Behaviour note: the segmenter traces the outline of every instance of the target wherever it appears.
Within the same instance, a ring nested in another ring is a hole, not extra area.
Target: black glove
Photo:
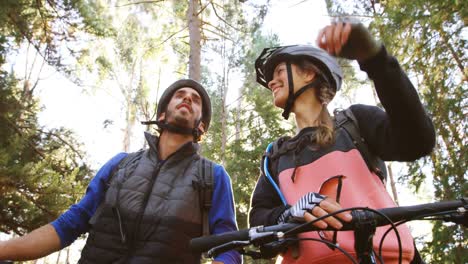
[[[372,36],[367,28],[363,24],[359,23],[351,24],[351,31],[347,41],[338,55],[340,57],[361,61],[368,59],[374,56],[379,52],[382,47],[382,44]]]
[[[317,193],[309,192],[299,199],[295,205],[289,208],[282,213],[278,218],[277,222],[280,224],[293,221],[299,221],[304,222],[304,213],[308,211],[310,214],[314,207],[320,204],[320,202],[324,200],[326,196]]]

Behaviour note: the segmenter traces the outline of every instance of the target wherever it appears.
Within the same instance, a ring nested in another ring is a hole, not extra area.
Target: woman
[[[294,221],[310,221],[343,208],[358,206],[377,208],[395,206],[376,170],[370,170],[352,138],[346,130],[338,128],[328,111],[327,106],[341,86],[342,72],[333,55],[358,61],[360,67],[374,83],[377,93],[385,111],[375,106],[353,105],[347,110],[359,127],[359,132],[371,154],[384,160],[413,161],[430,153],[435,143],[435,132],[431,121],[425,112],[416,91],[394,57],[389,56],[384,46],[375,40],[362,24],[339,23],[324,27],[317,40],[320,49],[305,45],[270,48],[265,49],[256,61],[257,81],[272,92],[275,106],[283,109],[283,117],[287,119],[292,112],[295,116],[297,134],[292,138],[281,138],[267,155],[268,163],[258,181],[252,197],[249,221],[251,226],[268,225]],[[344,254],[322,243],[306,241],[299,243],[299,247],[291,247],[283,255],[283,263],[350,263]],[[308,232],[300,236],[325,240],[339,246],[361,260],[374,253],[354,250],[354,233],[350,231],[335,232]],[[418,263],[422,262],[414,248],[412,236],[406,226],[400,226],[398,230],[401,238],[403,263]],[[384,263],[398,263],[399,255],[397,237],[392,233],[386,237],[382,252]],[[315,223],[317,227],[324,228],[329,226],[339,230],[343,222],[349,222],[352,217],[348,211]],[[374,251],[378,252],[379,243],[386,228],[377,228],[374,240]]]

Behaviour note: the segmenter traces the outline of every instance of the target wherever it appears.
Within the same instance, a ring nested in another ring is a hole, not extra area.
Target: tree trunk
[[[221,86],[222,103],[221,108],[222,106],[221,121],[221,127],[222,133],[221,144],[222,164],[225,164],[225,156],[227,141],[227,113],[226,100],[228,88],[228,76],[229,72],[226,61],[227,60],[226,49],[226,41],[227,40],[223,39],[222,53],[223,61],[223,76]]]
[[[68,246],[66,252],[66,259],[65,263],[67,264],[71,263],[69,262],[70,252],[70,246]]]
[[[241,86],[240,90],[239,91],[239,97],[237,103],[236,109],[235,132],[235,139],[236,141],[240,139],[242,135],[241,134],[241,121],[240,123],[242,112],[242,99],[244,91],[244,86]]]
[[[129,151],[131,138],[132,130],[133,125],[131,119],[131,111],[132,105],[131,107],[131,102],[128,98],[126,104],[128,105],[127,106],[125,110],[125,118],[126,124],[124,130],[123,149],[126,153],[127,152]]]
[[[394,202],[397,204],[395,205],[399,205],[399,203],[397,193],[396,187],[393,175],[392,167],[390,162],[387,166],[388,176],[390,180],[390,184],[394,200]]]
[[[189,43],[190,47],[189,62],[189,78],[199,82],[201,79],[201,23],[198,12],[199,8],[199,4],[198,0],[190,0],[188,9],[187,13],[187,17],[189,33]]]
[[[59,250],[61,251],[58,251],[57,260],[56,259],[56,264],[59,264],[60,260],[61,252],[63,251]]]
[[[460,71],[463,76],[463,81],[468,81],[468,78],[466,68],[464,67],[459,55],[457,53],[454,49],[452,45],[449,43],[449,39],[447,38],[447,34],[441,29],[438,30],[442,40],[442,43],[447,47],[450,52],[451,55]]]

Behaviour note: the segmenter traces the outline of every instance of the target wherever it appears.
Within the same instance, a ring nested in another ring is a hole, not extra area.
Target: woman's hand
[[[342,209],[338,203],[332,199],[317,193],[310,192],[306,194],[297,201],[295,205],[283,212],[278,219],[278,223],[284,223],[292,221],[306,221],[308,222],[316,220],[318,218]],[[319,228],[323,229],[329,226],[339,230],[343,225],[340,221],[350,222],[352,218],[350,212],[343,212],[334,216],[330,216],[313,224]]]
[[[360,61],[368,59],[376,55],[382,47],[382,44],[373,37],[365,26],[360,23],[337,22],[323,28],[318,35],[317,40],[317,45],[328,52],[329,54],[349,59],[354,59]]]
[[[318,46],[323,49],[327,51],[330,55],[335,55],[340,53],[343,47],[347,43],[351,30],[351,23],[344,23],[338,22],[340,23],[334,23],[323,28],[319,33],[316,41]]]
[[[317,206],[312,209],[311,212],[305,212],[304,217],[305,221],[309,222],[313,221],[318,218],[329,214],[337,211],[343,209],[338,203],[329,197],[324,200]],[[342,212],[332,217],[328,217],[314,224],[316,226],[323,229],[329,226],[333,227],[335,229],[341,229],[342,225],[341,221],[348,222],[352,221],[352,215],[348,212]]]

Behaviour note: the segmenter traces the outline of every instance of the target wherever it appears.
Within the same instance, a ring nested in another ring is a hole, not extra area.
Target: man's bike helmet
[[[212,112],[211,106],[211,102],[208,94],[204,87],[199,83],[194,80],[190,79],[182,79],[175,82],[168,87],[163,93],[159,101],[157,108],[156,121],[147,121],[142,123],[147,125],[152,124],[156,124],[162,129],[167,129],[174,132],[184,134],[191,134],[194,136],[194,140],[198,140],[199,136],[201,135],[201,131],[199,131],[198,126],[202,120],[205,126],[205,133],[208,129],[210,124]],[[202,100],[202,115],[201,119],[196,121],[193,128],[189,128],[177,126],[172,124],[168,124],[165,120],[159,122],[158,120],[161,114],[165,112],[170,101],[175,92],[179,89],[184,87],[188,87],[193,89],[197,91],[200,96]]]

